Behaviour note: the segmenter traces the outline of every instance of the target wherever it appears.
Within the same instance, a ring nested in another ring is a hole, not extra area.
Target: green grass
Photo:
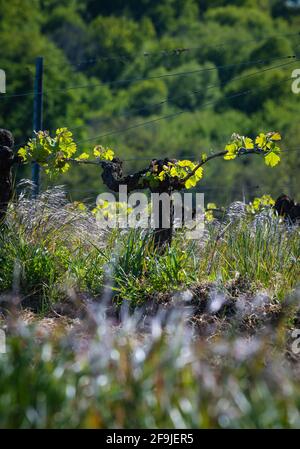
[[[184,290],[197,283],[214,282],[221,284],[240,276],[250,282],[253,290],[267,289],[273,300],[283,300],[286,295],[294,289],[299,279],[299,259],[300,249],[298,228],[288,229],[276,217],[266,216],[255,221],[247,217],[222,224],[215,223],[207,225],[203,239],[196,241],[186,239],[184,230],[178,231],[174,238],[172,246],[162,255],[155,250],[151,235],[138,230],[124,231],[113,230],[109,234],[97,229],[90,214],[72,210],[67,204],[63,207],[46,207],[43,199],[42,206],[33,211],[27,203],[18,205],[8,219],[8,225],[3,227],[0,238],[0,258],[1,262],[0,275],[0,293],[17,292],[21,298],[26,298],[26,303],[34,302],[37,308],[41,309],[67,297],[70,289],[87,294],[92,297],[101,295],[105,286],[109,284],[116,303],[120,304],[124,301],[129,301],[132,306],[141,305],[156,294]]]

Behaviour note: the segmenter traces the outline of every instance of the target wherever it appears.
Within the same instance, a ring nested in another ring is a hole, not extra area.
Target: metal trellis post
[[[33,134],[38,131],[42,130],[43,112],[43,57],[36,57],[36,67],[34,87],[34,94],[33,117]],[[38,195],[40,186],[40,168],[39,163],[35,162],[32,168],[32,180],[34,185],[33,190],[33,196],[35,197]]]

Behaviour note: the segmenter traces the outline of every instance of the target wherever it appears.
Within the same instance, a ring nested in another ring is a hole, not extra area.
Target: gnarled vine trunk
[[[122,163],[120,159],[116,158],[109,162],[102,162],[102,170],[103,168],[102,178],[105,185],[111,190],[118,192],[121,185],[126,185],[128,194],[133,190],[148,189],[153,193],[161,194],[165,193],[169,195],[170,199],[170,208],[164,209],[162,202],[159,203],[158,222],[154,231],[154,241],[155,247],[162,251],[167,247],[171,245],[173,232],[173,226],[174,210],[171,195],[173,189],[168,179],[160,183],[158,187],[153,187],[144,175],[148,172],[152,170],[154,165],[158,166],[158,172],[162,170],[162,167],[170,161],[174,162],[174,160],[164,159],[166,160],[153,160],[149,167],[132,175],[123,176]],[[164,227],[164,223],[169,223],[169,227]],[[181,186],[177,186],[178,191]]]
[[[14,142],[12,134],[8,130],[0,129],[0,222],[2,222],[5,217],[8,205],[12,197],[13,192],[12,179],[12,167],[14,163],[14,154],[13,150]]]

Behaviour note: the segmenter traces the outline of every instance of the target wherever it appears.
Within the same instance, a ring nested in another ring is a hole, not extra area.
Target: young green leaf
[[[277,165],[280,161],[280,156],[274,152],[273,151],[269,153],[265,156],[265,161],[266,165],[273,167]]]

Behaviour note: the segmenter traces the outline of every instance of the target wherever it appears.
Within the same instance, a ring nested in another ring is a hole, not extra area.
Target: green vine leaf
[[[109,148],[105,148],[99,145],[95,147],[93,151],[94,156],[100,159],[100,160],[111,161],[112,161],[115,155],[113,150]]]
[[[236,158],[237,156],[238,151],[238,147],[236,143],[230,143],[225,146],[225,151],[226,149],[227,153],[224,157],[225,160],[231,160]]]
[[[87,153],[83,153],[80,155],[76,158],[74,158],[78,161],[85,160],[89,159],[90,155]]]
[[[260,133],[255,139],[255,141],[248,137],[237,135],[239,134],[233,134],[229,143],[225,147],[226,153],[224,156],[224,160],[230,160],[234,159],[241,154],[248,152],[252,150],[258,153],[264,154],[265,158],[265,162],[267,166],[273,167],[277,165],[280,161],[280,154],[281,150],[279,146],[276,145],[276,142],[280,141],[281,137],[280,133],[276,132],[270,132],[266,134]]]
[[[163,166],[161,171],[158,174],[156,166],[154,164],[151,174],[152,177],[159,182],[163,182],[168,178],[175,178],[179,180],[183,180],[191,175],[184,184],[187,189],[197,186],[196,185],[203,176],[203,169],[204,168],[200,167],[195,171],[197,167],[198,163],[195,163],[189,160],[179,160],[175,162],[168,162],[168,164]],[[148,173],[148,180],[150,180],[150,176]]]
[[[280,161],[280,156],[274,152],[273,151],[269,153],[265,156],[265,161],[266,165],[273,167],[275,167]]]
[[[254,198],[253,202],[249,203],[246,208],[247,212],[251,214],[255,214],[260,212],[265,209],[274,206],[275,202],[273,198],[270,195],[266,194],[261,197],[258,197]]]
[[[30,139],[26,146],[19,149],[18,154],[24,162],[30,163],[31,162],[36,162],[45,168],[45,172],[51,176],[54,176],[60,173],[65,173],[71,167],[67,160],[75,154],[77,150],[77,146],[73,139],[72,133],[66,128],[60,128],[56,130],[55,137],[52,138],[47,131],[40,131],[36,133],[34,138]]]

